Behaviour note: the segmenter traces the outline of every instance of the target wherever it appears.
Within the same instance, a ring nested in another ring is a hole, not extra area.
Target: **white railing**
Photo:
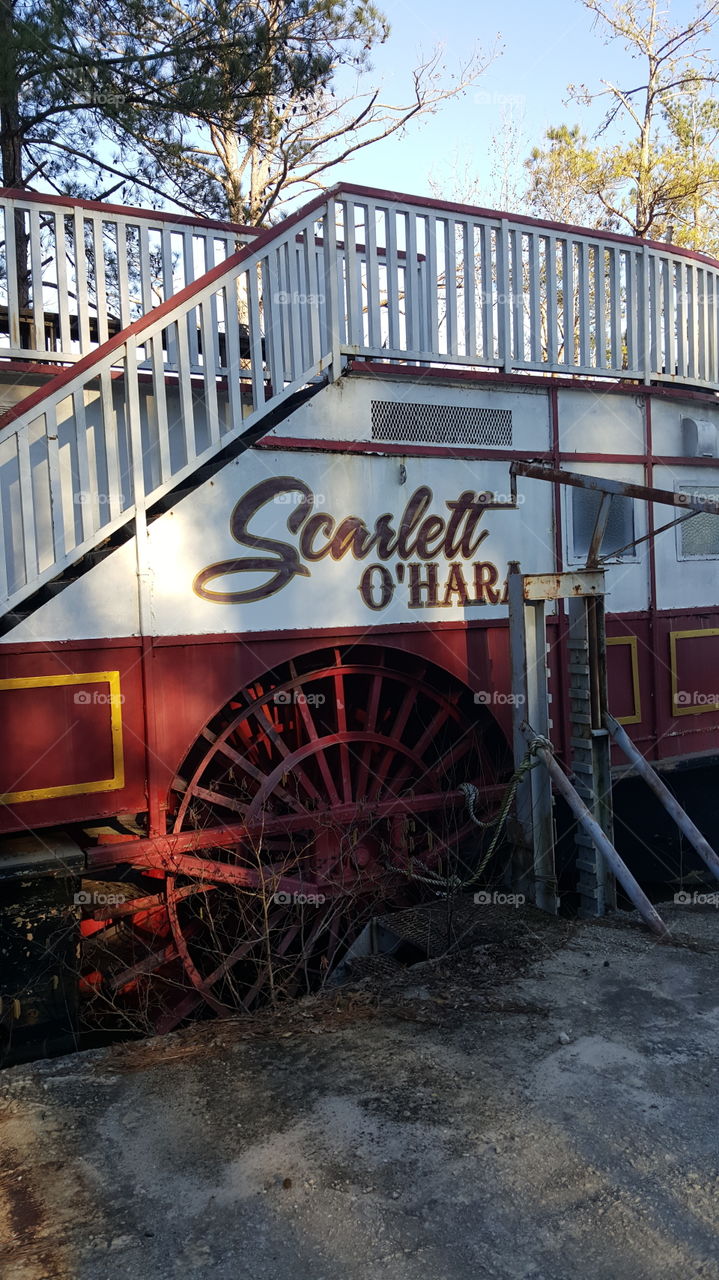
[[[36,193],[0,190],[0,358],[73,363],[204,274],[255,237],[254,229],[158,212],[85,202]]]
[[[77,363],[61,373],[6,415],[0,435],[0,508],[4,554],[0,554],[0,597],[9,611],[173,487],[293,393],[321,375],[331,363],[331,343],[324,302],[324,279],[331,277],[333,265],[329,260],[319,269],[318,242],[327,256],[333,235],[322,199],[242,250]]]
[[[146,261],[152,217],[140,229],[139,281],[145,281],[144,313],[135,319],[126,295],[118,314],[124,328],[112,337],[107,320],[107,280],[93,304],[103,342],[6,414],[0,426],[0,507],[4,554],[0,554],[0,595],[10,610],[194,472],[206,461],[312,379],[339,377],[349,357],[386,362],[634,380],[677,380],[718,390],[719,263],[666,247],[469,209],[345,187],[329,193],[226,258],[229,241],[222,241],[221,261],[178,292],[174,265],[155,306]],[[199,232],[189,227],[184,275],[190,274]],[[31,219],[31,253],[40,270],[39,222]],[[68,334],[69,303],[59,300],[60,338]],[[216,224],[205,227],[205,262],[219,233]],[[102,237],[109,219],[100,212],[92,236]],[[170,253],[175,223],[161,226]],[[77,312],[86,337],[91,311]],[[83,206],[77,216],[84,227],[88,210]]]
[[[703,256],[627,237],[565,227],[454,205],[345,187],[337,197],[337,239],[350,251],[342,254],[340,272],[342,305],[337,319],[343,352],[383,359],[581,376],[680,381],[716,388],[719,378],[719,263]]]

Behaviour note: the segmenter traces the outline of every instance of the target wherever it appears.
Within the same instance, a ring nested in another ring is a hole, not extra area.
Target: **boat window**
[[[707,558],[719,558],[719,516],[707,513],[700,513],[678,526],[678,555],[680,559]],[[687,486],[683,485],[678,488],[679,492],[719,501],[719,486]]]

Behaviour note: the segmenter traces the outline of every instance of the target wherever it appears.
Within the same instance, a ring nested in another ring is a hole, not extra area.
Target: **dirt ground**
[[[529,909],[489,908],[468,951],[401,971],[386,963],[344,989],[245,1024],[208,1024],[168,1037],[6,1070],[0,1077],[0,1276],[5,1280],[175,1280],[192,1274],[217,1280],[476,1280],[486,1276],[515,1280],[671,1280],[719,1277],[719,1182],[717,1124],[719,1069],[719,911],[710,905],[661,909],[675,931],[673,944],[658,946],[633,919],[571,925],[547,919]]]

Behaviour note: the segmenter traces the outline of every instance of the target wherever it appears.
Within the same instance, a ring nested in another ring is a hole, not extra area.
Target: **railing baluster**
[[[595,363],[598,370],[603,370],[607,368],[607,340],[606,317],[606,265],[604,248],[599,242],[595,247],[595,282],[594,286],[595,296]]]
[[[47,446],[48,479],[54,559],[59,561],[65,554],[66,549],[64,509],[59,454],[57,417],[55,403],[47,405],[45,413],[45,423]]]
[[[322,353],[320,334],[320,308],[323,304],[321,297],[324,287],[320,279],[318,269],[318,257],[315,244],[314,222],[305,232],[302,246],[304,261],[304,272],[307,285],[307,292],[315,295],[317,301],[309,310],[309,322],[307,332],[308,345],[307,358],[308,365],[317,366]]]
[[[406,209],[406,229],[405,314],[407,350],[410,357],[421,353],[420,312],[420,284],[417,233],[417,217],[411,209]]]
[[[243,416],[242,404],[239,303],[238,288],[238,279],[236,276],[225,285],[223,293],[226,337],[226,377],[228,401],[228,430],[231,431],[240,425]]]
[[[93,486],[90,475],[87,424],[84,395],[84,387],[73,392],[72,399],[75,428],[75,440],[78,485],[77,498],[80,509],[80,519],[83,543],[98,526],[98,514],[97,509],[102,500],[97,485]]]
[[[39,210],[35,207],[30,210],[30,260],[32,287],[32,327],[33,339],[32,344],[37,352],[42,352],[46,351],[43,287],[42,254]]]
[[[355,210],[362,207],[347,199],[344,204],[344,234],[348,314],[348,334],[347,341],[350,346],[360,348],[364,345],[364,337],[362,315],[362,295],[360,261],[356,239]]]
[[[537,365],[541,364],[541,319],[540,284],[539,236],[537,232],[529,232],[529,315],[530,359],[533,364]]]
[[[563,365],[575,366],[575,309],[574,286],[574,259],[573,242],[568,235],[561,239],[562,271],[562,315],[563,337]],[[547,255],[553,257],[553,265],[556,270],[556,250],[552,250],[551,238],[547,240]],[[548,292],[547,312],[551,311]],[[552,365],[552,358],[548,353],[548,362]],[[549,315],[547,321],[547,330],[549,335]],[[551,269],[548,268],[548,281]],[[557,328],[559,323],[559,316],[557,316]],[[558,344],[556,358],[558,362]]]
[[[128,238],[128,225],[125,221],[118,223],[117,232],[117,258],[118,286],[120,309],[120,323],[122,328],[128,327],[132,321],[129,288]]]
[[[217,371],[215,359],[215,332],[212,321],[212,298],[200,304],[201,328],[203,352],[203,370],[206,416],[210,442],[215,443],[220,437],[217,389]]]
[[[651,320],[650,297],[650,264],[647,250],[643,248],[637,258],[638,360],[645,384],[650,384],[652,367],[651,356]]]
[[[286,244],[286,270],[289,298],[285,311],[286,321],[285,327],[288,347],[287,355],[288,381],[293,381],[299,376],[302,366],[303,335],[307,324],[306,316],[309,305],[305,291],[301,289],[297,265],[297,250],[296,237],[292,236]]]
[[[94,253],[95,281],[98,333],[98,340],[101,345],[108,340],[108,314],[104,252],[104,228],[101,216],[95,215],[92,220]]]
[[[590,276],[589,259],[590,247],[586,242],[579,240],[574,240],[578,250],[579,264],[579,343],[578,360],[581,367],[586,370],[591,366],[591,335],[590,312]]]
[[[138,375],[137,342],[133,337],[126,345],[125,364],[125,399],[127,428],[130,450],[130,474],[132,478],[134,512],[145,509],[147,486],[141,407]]]
[[[265,402],[264,362],[262,352],[262,332],[258,277],[259,264],[252,263],[247,270],[248,281],[249,315],[248,319],[251,356],[251,368],[253,395],[253,408],[256,412]],[[265,342],[267,348],[267,328],[265,324]]]
[[[265,331],[266,357],[273,396],[284,387],[284,373],[282,343],[282,327],[278,297],[279,289],[279,278],[277,258],[277,249],[274,245],[263,260],[262,283],[263,304],[265,317]]]
[[[56,258],[55,269],[57,289],[59,324],[59,349],[64,353],[70,353],[72,344],[68,300],[67,265],[67,253],[64,212],[60,210],[55,213],[55,236]]]
[[[448,217],[444,220],[445,230],[445,267],[446,287],[445,291],[447,322],[447,353],[454,356],[459,356],[458,337],[457,267],[456,256],[456,222]],[[437,351],[436,342],[428,342],[428,350],[433,354]],[[436,291],[430,291],[430,305],[435,306]],[[434,218],[430,225],[435,226]]]
[[[26,584],[30,582],[38,570],[34,492],[30,459],[29,442],[30,423],[18,433],[17,440],[18,473],[22,535],[22,551],[23,569]]]
[[[509,232],[507,219],[502,217],[498,242],[497,275],[497,304],[499,360],[506,372],[512,372],[511,332],[511,317],[509,303]]]
[[[698,378],[697,358],[698,346],[698,322],[696,300],[696,270],[693,262],[688,262],[687,270],[688,317],[689,321],[688,332],[688,376],[694,380]]]
[[[78,209],[74,211],[73,224],[74,258],[77,298],[76,303],[77,307],[80,349],[83,353],[90,349],[90,341],[89,310],[87,264],[85,249],[85,220],[82,210]]]
[[[463,226],[463,300],[465,353],[470,361],[479,354],[477,347],[476,306],[475,223],[465,219]]]
[[[102,369],[100,377],[100,408],[108,488],[108,509],[110,520],[115,520],[126,505],[122,491],[118,449],[117,426],[110,369]]]
[[[610,358],[610,367],[615,370],[621,369],[622,353],[621,294],[621,264],[620,251],[614,246],[609,247],[609,288]]]
[[[178,364],[178,382],[180,409],[180,418],[184,437],[186,464],[190,463],[196,456],[197,450],[194,414],[194,401],[191,376],[191,361],[188,344],[187,325],[181,317],[176,324],[176,333]]]
[[[389,349],[397,351],[400,347],[399,266],[396,219],[398,215],[396,210],[389,204],[387,212],[387,244],[386,248],[387,262],[388,325],[388,335]]]
[[[696,303],[698,332],[697,337],[697,379],[703,382],[706,378],[706,341],[707,337],[706,326],[706,270],[701,266],[697,265],[696,272]]]
[[[493,240],[492,229],[490,225],[483,221],[480,225],[481,263],[481,307],[483,340],[482,349],[482,354],[485,359],[491,362],[495,355],[495,342],[493,318],[494,314],[493,303],[493,261],[494,257],[492,248]]]
[[[8,324],[10,349],[18,351],[22,348],[19,314],[20,310],[18,268],[15,219],[17,207],[14,202],[8,201],[5,207],[5,249],[8,295]],[[18,211],[17,217],[21,216]]]
[[[512,336],[512,365],[520,365],[525,361],[525,308],[522,301],[525,296],[522,275],[522,233],[514,226],[509,232],[509,306],[512,313],[512,324],[509,329]]]
[[[368,344],[371,349],[380,349],[382,344],[380,302],[379,267],[376,224],[377,210],[373,202],[368,202],[366,206],[366,270],[367,290]]]
[[[164,482],[171,477],[170,449],[166,377],[163,348],[163,331],[159,331],[150,341],[153,376],[153,387],[155,406],[160,483]]]
[[[550,368],[555,370],[558,366],[558,320],[557,239],[555,235],[550,233],[546,242],[547,265],[547,361]],[[565,325],[564,344],[564,355],[565,363],[573,363],[573,356],[567,362],[567,335],[566,326],[567,304],[567,293],[572,294],[572,280],[571,265],[569,269],[569,290],[567,283],[567,261],[571,262],[571,242],[565,240],[565,270],[563,278]],[[571,335],[569,341],[574,342]],[[574,349],[570,345],[569,352]]]

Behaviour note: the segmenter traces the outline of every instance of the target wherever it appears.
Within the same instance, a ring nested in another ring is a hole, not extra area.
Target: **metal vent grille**
[[[462,407],[373,400],[371,404],[371,432],[373,440],[435,444],[468,444],[482,446],[512,447],[512,411],[504,409]]]

